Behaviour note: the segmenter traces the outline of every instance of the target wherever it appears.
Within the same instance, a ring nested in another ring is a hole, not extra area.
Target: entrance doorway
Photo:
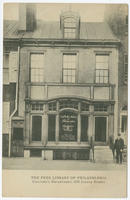
[[[23,134],[23,128],[14,128],[13,130],[12,145],[12,156],[15,157],[23,157],[24,155],[24,149]]]
[[[95,142],[106,142],[106,131],[107,125],[106,127],[107,122],[106,124],[107,121],[107,118],[105,117],[95,117]]]

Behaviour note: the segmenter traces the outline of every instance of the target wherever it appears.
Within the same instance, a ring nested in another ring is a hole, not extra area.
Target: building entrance
[[[23,133],[23,128],[14,128],[13,130],[12,145],[11,144],[12,148],[12,156],[17,157],[23,157],[24,155],[24,148]]]
[[[106,117],[95,117],[95,142],[106,142]]]

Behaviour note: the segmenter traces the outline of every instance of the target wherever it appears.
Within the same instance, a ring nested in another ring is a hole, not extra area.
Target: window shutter
[[[10,52],[9,57],[9,82],[17,82],[18,67],[18,61],[17,63],[18,59],[18,55],[17,52]]]

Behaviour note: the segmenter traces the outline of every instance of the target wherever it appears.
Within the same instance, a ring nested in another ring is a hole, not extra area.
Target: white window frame
[[[77,61],[78,57],[77,53],[73,52],[67,52],[69,53],[65,52],[67,53],[63,53],[63,57],[62,68],[62,82],[65,84],[74,84],[77,82],[77,78],[76,80],[77,76]],[[70,67],[65,67],[64,58],[64,56],[70,56],[73,55],[75,56],[75,67],[72,67],[68,68]],[[66,79],[66,82],[65,79],[65,75],[67,79]],[[72,79],[74,76],[74,80]],[[69,77],[71,80],[68,79]],[[73,73],[74,71],[74,75]]]
[[[98,54],[98,52],[95,56],[95,83],[106,84],[110,83],[109,82],[109,54],[104,54],[106,53]],[[101,63],[101,65],[106,62],[97,62],[97,57],[99,56],[107,56],[108,58],[108,62],[107,63],[108,67],[104,66],[104,67],[97,66],[97,64]],[[97,75],[97,71],[99,74],[100,75]],[[106,82],[105,79],[105,78],[107,78]],[[99,80],[96,79],[99,78]]]
[[[67,39],[75,39],[77,34],[77,26],[76,19],[72,16],[68,17],[67,16],[64,20],[64,28],[63,26],[64,31],[63,29],[64,34],[64,38]]]
[[[45,60],[45,56],[44,52],[31,52],[30,55],[30,81],[35,83],[40,82],[44,82],[45,75],[44,74],[44,68]],[[42,55],[43,57],[43,62],[40,68],[34,67],[31,66],[32,62],[31,61],[31,56],[33,55]],[[32,69],[35,73],[34,72],[35,75],[32,79]],[[38,70],[39,70],[42,72],[42,76],[41,77],[41,72],[40,74]],[[38,71],[38,75],[37,73]]]

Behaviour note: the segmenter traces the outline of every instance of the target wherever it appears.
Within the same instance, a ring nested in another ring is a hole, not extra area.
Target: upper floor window
[[[128,55],[124,55],[124,82],[127,83],[128,77]]]
[[[4,53],[3,58],[3,84],[9,84],[9,53]]]
[[[34,53],[32,54],[31,55],[31,82],[43,82],[44,80],[44,54],[40,54]]]
[[[109,66],[109,55],[96,55],[96,83],[108,83],[109,79],[109,69],[107,68],[109,68],[108,64]]]
[[[76,81],[76,54],[63,54],[63,82],[66,83],[75,83]]]
[[[76,22],[75,18],[71,17],[68,17],[64,19],[64,38],[72,38],[72,39],[76,38]]]

